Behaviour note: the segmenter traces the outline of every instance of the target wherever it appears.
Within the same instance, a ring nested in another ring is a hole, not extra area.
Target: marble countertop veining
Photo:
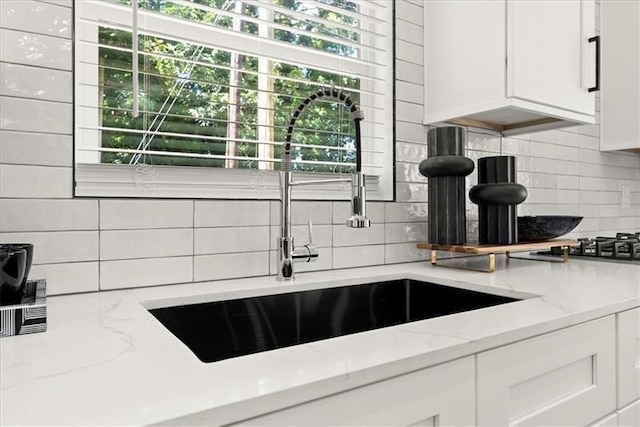
[[[283,284],[270,277],[263,277],[51,297],[48,301],[48,331],[43,333],[0,339],[0,424],[137,425],[166,422],[170,424],[208,419],[208,423],[223,424],[433,365],[519,340],[635,307],[640,306],[640,266],[570,259],[567,264],[510,260],[499,257],[498,270],[492,274],[433,267],[426,263],[402,264],[299,274],[295,283]],[[519,302],[350,335],[206,364],[201,362],[144,308],[200,301],[222,300],[241,296],[307,289],[399,277],[406,277],[528,299]]]

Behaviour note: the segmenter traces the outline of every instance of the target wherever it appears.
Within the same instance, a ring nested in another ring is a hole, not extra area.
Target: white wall
[[[30,241],[36,245],[32,278],[47,278],[50,294],[56,294],[274,274],[278,203],[274,201],[73,199],[71,0],[1,0],[0,9],[0,242]],[[305,221],[312,218],[321,255],[318,263],[297,265],[299,271],[386,264],[426,259],[426,253],[416,250],[414,242],[426,240],[426,179],[418,174],[417,164],[426,157],[426,129],[421,124],[423,96],[422,1],[397,1],[397,81],[396,202],[369,204],[369,215],[374,225],[369,230],[350,230],[343,225],[348,209],[347,202],[294,202],[293,218],[298,222],[294,230],[296,241],[306,241]],[[520,207],[520,214],[578,214],[586,217],[575,234],[593,235],[640,228],[640,155],[598,152],[598,125],[528,135],[513,140],[473,131],[468,134],[468,155],[474,159],[487,154],[516,154],[519,160],[519,182],[529,187],[529,200]],[[621,187],[632,186],[632,208],[621,208]],[[477,228],[475,205],[468,205],[470,238]]]

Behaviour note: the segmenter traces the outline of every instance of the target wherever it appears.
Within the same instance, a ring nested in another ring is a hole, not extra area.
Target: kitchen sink
[[[386,281],[218,301],[149,309],[150,313],[181,341],[203,362],[214,362],[231,358],[386,327],[518,301],[519,299],[410,279],[399,279]]]

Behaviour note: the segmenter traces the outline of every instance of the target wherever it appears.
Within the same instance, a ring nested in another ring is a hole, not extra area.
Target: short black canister
[[[453,245],[466,243],[465,179],[474,169],[474,164],[472,160],[464,156],[464,128],[447,126],[431,129],[428,133],[428,158],[422,161],[419,166],[420,173],[428,178],[428,215],[429,231],[428,242],[434,244],[442,244]]]
[[[492,156],[478,159],[478,184],[469,191],[470,200],[478,205],[479,221],[478,227],[480,244],[512,244],[517,243],[517,205],[526,200],[527,192],[525,187],[516,183],[517,176],[516,171],[516,158],[512,156]]]

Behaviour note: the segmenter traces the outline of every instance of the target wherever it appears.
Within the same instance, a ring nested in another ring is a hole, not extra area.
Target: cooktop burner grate
[[[636,262],[640,263],[640,232],[632,232],[628,233],[616,233],[616,237],[609,237],[601,236],[593,238],[578,238],[578,244],[570,247],[569,252],[569,256],[580,257],[588,257],[596,259],[629,262]],[[562,255],[562,249],[558,247],[545,252],[540,252],[541,254]]]

